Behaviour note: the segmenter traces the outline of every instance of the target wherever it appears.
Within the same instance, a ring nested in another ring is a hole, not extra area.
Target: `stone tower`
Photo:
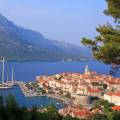
[[[85,74],[90,74],[89,66],[86,64],[85,69]]]

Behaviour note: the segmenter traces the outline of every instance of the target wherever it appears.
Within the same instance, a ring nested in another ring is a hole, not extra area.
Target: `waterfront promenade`
[[[72,100],[68,98],[59,96],[60,95],[50,94],[39,94],[36,92],[32,90],[27,88],[25,83],[23,82],[19,82],[18,84],[21,90],[24,95],[24,96],[29,98],[30,97],[43,97],[44,96],[58,100],[64,103],[64,104],[68,104],[72,103]]]
[[[40,96],[38,97],[42,96],[41,97],[46,95],[38,94],[38,93],[33,91],[33,90],[27,88],[25,83],[23,82],[19,82],[18,84],[21,90],[22,90],[22,94],[23,93],[25,97],[36,97]]]
[[[62,97],[58,95],[52,94],[47,94],[46,96],[54,99],[59,100],[65,104],[69,104],[72,103],[72,100],[66,97]]]

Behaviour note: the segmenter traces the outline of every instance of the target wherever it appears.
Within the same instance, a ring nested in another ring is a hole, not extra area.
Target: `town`
[[[36,76],[36,82],[32,83],[21,83],[19,84],[23,92],[26,97],[45,96],[60,100],[61,101],[67,105],[67,106],[61,109],[59,109],[59,112],[60,114],[65,116],[69,114],[70,115],[74,117],[85,118],[90,115],[94,112],[96,111],[101,113],[103,112],[104,113],[101,109],[101,108],[96,110],[96,109],[91,110],[97,102],[99,100],[104,100],[114,104],[112,107],[113,110],[117,110],[120,111],[120,78],[115,78],[109,75],[100,75],[93,71],[92,73],[91,70],[90,72],[88,64],[87,66],[86,64],[85,69],[83,74],[79,73],[62,73],[49,76]]]

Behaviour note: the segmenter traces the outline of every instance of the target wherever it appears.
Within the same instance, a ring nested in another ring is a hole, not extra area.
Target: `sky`
[[[0,13],[2,14],[10,20],[11,20],[16,24],[25,28],[28,28],[37,31],[41,33],[47,38],[62,41],[67,41],[76,45],[81,45],[80,40],[84,37],[94,38],[98,33],[96,32],[95,28],[100,25],[102,25],[108,22],[112,22],[112,18],[109,17],[104,15],[103,12],[107,6],[105,0],[0,0]]]

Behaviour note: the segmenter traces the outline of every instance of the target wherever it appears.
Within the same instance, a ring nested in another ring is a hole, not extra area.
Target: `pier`
[[[18,84],[20,88],[21,89],[23,94],[24,94],[25,97],[42,97],[47,95],[38,94],[37,92],[36,92],[32,90],[27,88],[25,83],[23,82],[19,82]]]
[[[68,104],[72,103],[72,100],[68,98],[59,96],[60,95],[52,94],[38,94],[40,93],[33,91],[35,90],[27,89],[29,88],[25,86],[27,85],[23,82],[20,82],[19,80],[18,84],[19,86],[22,91],[22,93],[23,93],[25,97],[29,98],[30,97],[44,97],[44,96],[58,100],[64,103],[64,104]]]

